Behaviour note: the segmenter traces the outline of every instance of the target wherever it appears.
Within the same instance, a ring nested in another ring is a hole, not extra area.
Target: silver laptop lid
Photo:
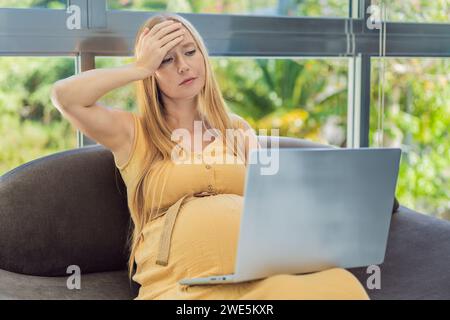
[[[251,150],[244,192],[244,205],[240,228],[235,274],[238,279],[256,279],[275,274],[286,273],[292,274],[313,272],[334,267],[349,268],[383,263],[384,258],[397,179],[401,150],[396,148],[323,149],[287,148],[271,149],[273,161],[279,161],[277,171],[276,164],[266,165],[257,160],[267,161],[270,157],[269,149]]]

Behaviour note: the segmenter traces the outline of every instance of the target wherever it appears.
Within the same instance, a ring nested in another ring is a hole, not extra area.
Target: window
[[[260,59],[228,58],[212,58],[214,68],[225,99],[232,110],[246,119],[256,131],[263,129],[279,128],[279,135],[310,139],[319,142],[342,146],[346,146],[347,74],[347,59],[318,58],[298,59]]]
[[[109,92],[102,97],[99,102],[109,107],[120,108],[128,111],[137,112],[137,105],[135,95],[135,83],[131,83],[127,85],[116,89]],[[95,62],[96,68],[109,68],[122,66],[133,62],[133,57],[107,57],[103,56],[101,57],[96,57]]]
[[[50,98],[51,85],[59,79],[71,76],[74,70],[74,62],[72,58],[46,57],[0,57],[0,111],[0,170],[0,175],[28,161],[63,150],[76,147],[76,130],[72,128],[70,124],[62,118],[59,112],[52,104]]]
[[[416,0],[410,0],[406,1],[384,1],[387,9],[386,14],[387,21],[400,22],[409,22],[432,23],[448,23],[450,20],[450,2],[447,0],[436,0],[432,1]],[[372,0],[372,4],[380,6],[381,0]]]
[[[386,62],[385,85],[385,107],[382,115],[383,123],[379,121],[380,111],[378,104],[378,59],[372,59],[372,89],[369,139],[372,146],[378,146],[382,134],[384,147],[402,147],[402,157],[397,187],[398,202],[407,207],[442,218],[450,220],[450,192],[448,187],[450,183],[450,138],[449,134],[450,122],[450,59],[436,58],[388,58]]]

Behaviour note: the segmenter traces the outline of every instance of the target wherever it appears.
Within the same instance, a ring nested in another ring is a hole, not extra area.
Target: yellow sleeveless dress
[[[196,286],[187,286],[177,283],[181,279],[233,273],[234,269],[238,238],[240,219],[243,206],[243,197],[246,167],[244,162],[233,164],[201,162],[202,153],[189,153],[201,163],[176,164],[168,160],[163,169],[166,179],[164,192],[158,195],[161,200],[161,206],[168,210],[149,221],[144,227],[142,240],[136,251],[135,261],[137,268],[132,279],[141,285],[136,300],[153,299],[293,299],[369,299],[364,287],[353,274],[343,268],[334,268],[319,272],[300,275],[279,274],[263,279],[234,284],[220,284]],[[139,167],[146,152],[151,152],[146,148],[140,117],[133,113],[135,126],[134,140],[130,157],[121,167],[116,164],[128,189],[133,187]],[[244,128],[240,119],[234,124],[239,128]],[[223,144],[215,145],[216,150],[224,150]],[[128,204],[130,208],[130,192],[128,191]],[[217,138],[207,148],[216,143]]]

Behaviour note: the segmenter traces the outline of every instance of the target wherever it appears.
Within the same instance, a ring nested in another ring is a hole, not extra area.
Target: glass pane
[[[346,147],[347,97],[347,76],[348,64],[346,59],[255,59],[211,57],[211,62],[225,100],[231,110],[245,118],[256,131],[260,129],[267,129],[267,135],[271,134],[270,129],[275,128],[279,129],[280,135],[303,138],[322,143]],[[128,110],[137,110],[134,87],[130,85],[112,91],[103,97],[101,101],[110,106],[124,108]],[[132,58],[102,57],[96,57],[96,68],[119,66],[130,63]]]
[[[3,8],[39,8],[60,9],[66,9],[66,4],[67,0],[1,0],[0,3],[0,7]]]
[[[231,109],[236,113],[244,117],[255,130],[262,129],[267,129],[270,136],[270,128],[278,128],[281,136],[288,136],[309,139],[317,142],[339,146],[346,146],[347,96],[347,59],[341,59],[254,59],[232,58],[212,58],[213,64],[225,98]]]
[[[383,116],[382,131],[378,118],[381,112],[378,106],[378,100],[379,59],[372,59],[372,88],[369,142],[374,146],[378,145],[376,139],[383,133],[383,147],[402,147],[402,157],[397,188],[398,201],[405,206],[427,214],[450,220],[450,191],[448,187],[450,183],[450,139],[449,135],[450,121],[450,59],[430,58],[387,58],[385,66],[385,104]]]
[[[450,0],[436,0],[432,1],[422,0],[396,1],[390,1],[372,0],[372,4],[376,5],[380,5],[380,3],[384,2],[386,6],[386,17],[387,21],[404,22],[413,22],[436,23],[450,23]]]
[[[232,14],[249,15],[286,16],[312,16],[347,17],[349,10],[349,2],[342,0],[325,0],[321,1],[313,0],[235,0],[193,0],[189,1],[167,0],[108,0],[108,9],[115,10],[164,11],[182,13]]]
[[[109,92],[100,98],[98,102],[107,106],[116,108],[120,108],[129,111],[136,112],[138,111],[135,95],[135,86],[133,82],[128,85],[121,87]],[[109,68],[122,66],[133,62],[134,57],[96,57],[95,64],[97,68]]]
[[[62,118],[59,112],[52,104],[50,98],[50,90],[53,83],[58,80],[73,75],[74,69],[74,58],[58,57],[0,57],[0,111],[0,171],[0,175],[24,163],[49,154],[76,147],[76,132],[67,121]]]

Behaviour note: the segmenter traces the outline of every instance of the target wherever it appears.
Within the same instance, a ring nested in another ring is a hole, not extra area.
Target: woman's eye
[[[196,51],[197,50],[194,50],[187,52],[188,54],[193,55]],[[163,59],[162,63],[167,63],[165,62],[171,61],[169,60],[173,58],[169,58],[164,60]]]

